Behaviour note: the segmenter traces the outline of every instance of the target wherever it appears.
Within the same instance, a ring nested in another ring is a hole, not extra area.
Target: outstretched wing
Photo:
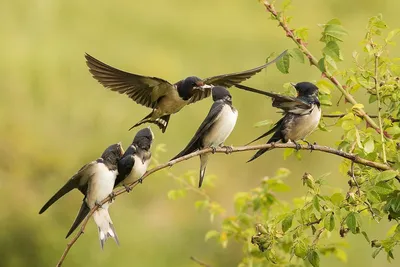
[[[115,68],[104,63],[86,53],[85,56],[87,65],[91,73],[96,80],[105,87],[117,92],[121,94],[125,94],[137,103],[150,108],[154,108],[159,98],[165,95],[170,91],[175,89],[174,85],[163,79],[154,77],[143,76],[126,72]]]
[[[202,139],[204,136],[210,129],[214,123],[219,117],[224,104],[220,99],[219,101],[215,101],[205,119],[196,132],[194,136],[190,141],[188,145],[177,155],[173,158],[171,160],[178,158],[191,153],[199,149],[200,148]]]
[[[287,50],[281,53],[281,54],[271,61],[265,64],[255,68],[245,71],[219,75],[207,78],[203,80],[204,84],[216,86],[222,86],[228,88],[232,86],[235,86],[246,80],[250,78],[261,71],[268,66],[274,63],[284,55],[287,53]],[[191,99],[189,103],[193,103],[198,101],[211,95],[211,88],[203,90],[197,90]]]

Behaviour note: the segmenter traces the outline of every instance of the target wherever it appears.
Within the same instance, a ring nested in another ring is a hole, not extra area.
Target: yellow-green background
[[[161,77],[174,82],[190,74],[204,77],[251,68],[263,63],[270,53],[293,47],[292,43],[269,17],[261,4],[253,0],[229,0],[77,1],[14,0],[2,1],[0,11],[0,224],[0,266],[51,266],[56,263],[67,242],[64,237],[78,210],[82,196],[75,191],[62,199],[41,216],[37,214],[41,206],[83,164],[98,157],[109,144],[120,141],[127,147],[136,131],[127,132],[128,128],[147,114],[149,110],[134,103],[128,97],[108,91],[91,78],[82,56],[87,52],[112,65],[135,73]],[[188,259],[193,255],[215,266],[235,266],[240,258],[242,250],[233,242],[224,250],[213,241],[203,242],[206,230],[218,227],[218,222],[210,223],[208,214],[195,211],[193,203],[198,197],[191,193],[186,200],[169,201],[166,193],[178,185],[168,176],[156,175],[130,193],[119,197],[111,209],[111,214],[121,242],[120,248],[111,240],[106,244],[104,252],[100,250],[94,223],[90,220],[86,232],[73,248],[65,262],[65,266],[198,266]],[[212,156],[207,172],[218,176],[215,187],[206,191],[228,208],[227,215],[232,214],[233,193],[255,187],[264,175],[272,175],[278,167],[289,167],[293,172],[287,181],[295,190],[278,196],[285,200],[304,194],[306,190],[301,184],[300,177],[305,170],[317,176],[327,172],[333,172],[327,179],[331,185],[346,188],[347,178],[339,175],[337,170],[340,159],[317,152],[311,153],[304,152],[302,161],[282,159],[283,150],[273,150],[252,164],[244,164],[252,152],[228,156],[220,155]],[[377,1],[355,0],[348,1],[330,0],[296,1],[291,11],[294,27],[304,26],[310,28],[309,48],[318,56],[322,46],[318,41],[320,34],[319,24],[336,17],[340,19],[349,33],[343,45],[345,60],[340,67],[351,66],[351,52],[359,47],[368,18],[382,12],[390,27],[397,28],[400,3],[396,0]],[[255,122],[266,119],[277,120],[280,115],[272,108],[268,99],[232,88],[233,102],[239,113],[238,125],[226,144],[242,145],[267,130],[252,127]],[[168,130],[163,135],[155,126],[156,144],[166,143],[168,151],[160,156],[162,163],[176,154],[186,144],[205,116],[211,104],[211,99],[206,99],[172,116]],[[261,89],[281,91],[284,82],[313,81],[320,79],[320,74],[316,69],[295,63],[289,75],[283,75],[274,66],[246,83]],[[363,237],[349,235],[348,266],[389,266],[383,253],[375,261],[371,257],[371,249]],[[321,144],[334,145],[334,140],[340,138],[340,131],[314,133],[309,139]],[[389,227],[386,223],[365,222],[372,239],[384,236]],[[193,159],[173,167],[171,171],[178,175],[189,169],[198,169],[199,159]],[[322,266],[339,266],[340,262],[332,257],[322,258]],[[362,93],[357,96],[368,106]],[[393,47],[392,54],[398,55],[399,50]],[[333,102],[340,96],[335,92]],[[398,259],[392,265],[399,265]],[[376,107],[366,107],[373,111]]]

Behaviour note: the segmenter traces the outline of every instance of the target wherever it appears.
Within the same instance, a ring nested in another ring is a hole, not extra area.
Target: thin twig
[[[384,134],[382,125],[381,110],[381,106],[379,89],[380,89],[379,79],[378,70],[379,60],[379,56],[376,52],[375,55],[375,78],[374,76],[375,83],[375,87],[377,99],[378,113],[378,120],[380,131],[381,141],[382,145],[383,159],[384,163],[387,163]]]
[[[385,164],[368,160],[357,155],[325,146],[315,145],[311,146],[305,145],[299,145],[298,150],[313,150],[336,155],[350,160],[356,163],[371,167],[381,171],[392,170],[392,168]],[[257,150],[266,148],[270,149],[277,148],[283,149],[284,148],[290,148],[295,149],[296,145],[292,143],[269,143],[271,144],[266,144],[250,146],[234,147],[228,151],[226,148],[217,148],[214,153],[222,153],[227,154],[227,152],[233,153],[240,152]],[[192,153],[176,159],[159,165],[146,172],[142,177],[142,181],[152,174],[161,170],[172,166],[178,163],[206,153],[210,153],[214,150],[211,148],[206,148]],[[67,246],[57,266],[61,266],[71,247],[83,233],[88,222],[94,211],[98,209],[98,206],[95,206],[88,215],[86,219],[82,223],[80,230]],[[122,187],[114,192],[114,198],[126,192],[126,188]],[[129,186],[129,189],[132,189],[141,183],[136,181]],[[107,203],[111,200],[110,196],[100,202],[100,205]],[[400,181],[400,176],[395,178]]]
[[[326,118],[341,118],[345,116],[346,115],[348,114],[344,113],[341,113],[343,114],[323,114],[322,116]],[[369,117],[374,118],[378,118],[378,116],[376,115],[369,115]],[[357,113],[356,115],[358,115]]]
[[[211,265],[209,265],[199,260],[192,256],[191,255],[190,259],[195,262],[199,264],[201,266],[207,267],[211,267]]]
[[[279,26],[285,31],[287,37],[293,40],[298,47],[309,60],[311,65],[313,65],[319,69],[317,60],[310,52],[306,47],[306,45],[301,38],[295,37],[294,31],[296,30],[290,29],[286,21],[283,16],[279,15],[272,4],[268,0],[264,0],[264,5],[269,13],[279,22]],[[323,75],[331,81],[339,90],[343,94],[347,101],[354,105],[359,104],[353,97],[341,84],[328,70],[323,70],[325,71],[321,71]],[[380,129],[373,119],[362,109],[357,109],[359,115],[365,119],[368,124],[378,132],[380,132]]]

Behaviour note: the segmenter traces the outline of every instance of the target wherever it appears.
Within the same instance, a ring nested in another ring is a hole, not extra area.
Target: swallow
[[[314,131],[318,125],[321,117],[321,109],[318,97],[318,87],[311,83],[307,82],[301,82],[293,85],[298,93],[297,97],[291,97],[263,91],[242,85],[238,88],[268,96],[273,98],[272,106],[282,109],[284,115],[274,126],[274,127],[259,137],[249,143],[250,144],[260,139],[273,133],[272,137],[266,143],[281,142],[285,143],[292,142],[298,147],[297,141],[301,140],[310,145],[305,139],[308,135]],[[247,162],[249,162],[254,160],[269,150],[268,148],[258,150],[256,154]]]
[[[96,205],[100,207],[93,213],[93,218],[98,228],[100,244],[102,249],[107,238],[112,237],[118,245],[120,243],[108,211],[110,203],[100,204],[102,200],[111,195],[114,187],[116,178],[118,174],[118,162],[124,153],[120,143],[108,147],[99,159],[90,163],[81,169],[78,173],[83,173],[80,175],[87,177],[86,190],[84,193],[85,196],[80,209],[73,224],[67,234],[66,238],[73,232],[89,213]]]
[[[59,199],[69,192],[74,189],[78,189],[83,195],[86,195],[88,190],[88,184],[90,179],[97,171],[97,167],[103,164],[112,167],[114,162],[110,162],[109,155],[113,154],[118,155],[118,160],[124,153],[123,149],[120,143],[109,146],[105,151],[104,151],[100,158],[85,165],[74,175],[68,180],[66,184],[51,197],[44,205],[39,212],[40,215],[44,212],[53,204]]]
[[[142,177],[146,171],[151,160],[151,153],[150,151],[154,137],[154,135],[150,128],[150,127],[139,130],[134,138],[132,143],[126,150],[124,154],[118,163],[118,175],[116,179],[115,186],[121,185],[125,187],[128,192],[130,191],[129,185],[136,181],[141,182]]]
[[[123,71],[106,64],[86,53],[85,56],[87,65],[92,76],[101,84],[106,88],[121,94],[125,94],[138,104],[152,109],[151,113],[130,128],[129,130],[144,123],[154,123],[165,133],[171,114],[177,113],[185,106],[203,99],[211,95],[211,86],[222,86],[228,88],[244,81],[256,74],[285,55],[287,51],[284,51],[275,59],[261,66],[248,70],[240,72],[219,75],[203,79],[193,76],[188,77],[173,84],[163,79],[155,77],[144,76]]]
[[[214,102],[208,114],[187,146],[177,155],[170,160],[173,160],[191,153],[197,150],[200,150],[204,148],[210,147],[214,150],[218,147],[223,147],[223,143],[231,133],[235,126],[239,112],[232,106],[232,97],[226,87],[216,86],[212,88],[212,97]],[[200,157],[200,165],[199,186],[201,188],[204,177],[208,160],[209,154],[202,154]],[[226,147],[228,152],[228,147]]]

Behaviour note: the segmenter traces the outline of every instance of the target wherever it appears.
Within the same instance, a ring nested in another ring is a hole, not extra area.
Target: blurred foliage
[[[289,93],[292,89],[288,82],[313,81],[317,83],[325,102],[324,113],[349,113],[352,107],[346,104],[337,90],[320,77],[320,72],[301,63],[301,56],[292,44],[268,18],[263,6],[251,1],[204,0],[200,1],[171,0],[137,1],[27,1],[2,1],[0,35],[0,88],[0,165],[1,215],[0,248],[2,252],[0,266],[54,266],[68,242],[64,238],[79,208],[82,198],[80,193],[72,192],[39,217],[39,209],[60,186],[85,163],[98,157],[109,144],[121,141],[126,147],[135,133],[126,131],[132,124],[148,114],[148,110],[132,103],[130,99],[106,90],[90,77],[83,56],[86,51],[116,67],[136,73],[161,77],[174,82],[183,77],[193,75],[204,77],[246,69],[262,64],[270,53],[290,49],[290,74],[284,75],[275,68],[270,68],[245,83],[261,89]],[[293,190],[283,193],[272,193],[280,203],[293,203],[292,199],[307,193],[298,178],[306,171],[319,178],[328,168],[332,175],[323,179],[327,185],[321,187],[324,195],[347,192],[347,180],[334,166],[338,166],[342,159],[319,153],[293,153],[302,156],[301,162],[289,154],[285,161],[278,150],[273,150],[251,165],[243,164],[250,154],[242,153],[233,156],[215,155],[209,163],[207,181],[214,183],[216,187],[207,187],[200,201],[207,195],[211,201],[203,209],[218,211],[212,223],[193,208],[193,202],[199,201],[197,195],[185,192],[170,195],[171,199],[185,193],[187,201],[167,201],[166,190],[178,190],[167,172],[159,172],[132,192],[117,199],[110,210],[121,244],[120,248],[110,241],[102,252],[98,245],[97,231],[93,222],[89,222],[86,232],[72,249],[64,266],[125,266],[129,263],[139,266],[199,266],[188,258],[193,255],[215,266],[237,266],[243,259],[243,242],[228,241],[226,249],[213,242],[204,243],[204,234],[211,228],[221,230],[221,219],[235,213],[231,198],[238,192],[248,192],[259,186],[260,177],[271,173],[279,166],[290,168],[291,173],[284,183]],[[335,75],[355,86],[351,91],[370,114],[377,114],[377,102],[368,103],[372,95],[365,92],[366,87],[356,85],[371,81],[358,64],[370,72],[373,62],[365,59],[366,52],[360,51],[355,66],[350,58],[358,43],[365,35],[365,22],[379,12],[385,15],[386,26],[398,26],[398,0],[296,1],[285,10],[292,15],[291,25],[296,26],[296,34],[309,43],[310,50],[335,56],[335,51],[322,50],[327,45],[319,41],[321,24],[331,18],[339,18],[348,34],[339,45],[343,61],[337,61]],[[252,127],[258,121],[267,120],[274,122],[280,117],[266,99],[232,88],[233,102],[240,114],[235,130],[228,140],[228,144],[244,144],[266,129]],[[156,143],[168,144],[168,149],[157,157],[160,162],[165,162],[184,147],[208,111],[211,99],[187,107],[172,117],[166,135],[155,129]],[[389,266],[384,253],[378,253],[376,260],[371,260],[369,246],[362,235],[347,234],[346,239],[351,246],[339,248],[347,252],[348,266]],[[385,251],[395,232],[394,223],[382,218],[379,225],[369,220],[368,211],[362,211],[362,227],[378,250]],[[347,119],[358,122],[359,118],[355,116],[338,121],[323,119],[319,130],[309,138],[317,143],[332,146],[340,139],[349,140],[339,126]],[[357,151],[365,149],[381,152],[381,139],[376,133],[362,130],[362,124],[358,124],[356,133],[349,128],[349,136],[363,134],[371,136],[371,141],[360,138],[362,149],[357,142]],[[400,49],[382,43],[390,54],[383,53],[379,62],[381,71],[395,71]],[[387,111],[391,96],[385,94],[393,90],[395,96],[395,75],[380,75],[383,109]],[[394,111],[382,112],[382,124],[392,139],[397,138],[397,123],[390,124],[396,116]],[[198,160],[192,160],[172,167],[175,174],[198,168]],[[336,231],[340,221],[335,220],[335,228],[329,240],[325,238],[328,230],[321,235],[321,242],[342,243]],[[338,266],[337,257],[319,257],[323,266]],[[387,160],[392,162],[391,141],[386,137]],[[383,214],[393,211],[393,205],[379,198],[380,203],[385,203]],[[363,192],[377,181],[360,182]],[[247,246],[258,254],[257,247],[248,240]],[[390,37],[386,29],[379,29],[384,39]],[[358,81],[350,80],[353,72],[356,77],[366,76]],[[294,216],[291,231],[299,223]],[[397,41],[394,33],[387,43]],[[293,204],[286,207],[287,214],[294,208]],[[343,165],[342,173],[349,171],[349,166]],[[365,172],[357,167],[354,175]],[[319,243],[315,252],[322,256]],[[259,233],[251,226],[252,236]],[[267,229],[265,221],[257,220]],[[197,180],[197,171],[191,175]],[[390,230],[386,242],[384,235]]]

